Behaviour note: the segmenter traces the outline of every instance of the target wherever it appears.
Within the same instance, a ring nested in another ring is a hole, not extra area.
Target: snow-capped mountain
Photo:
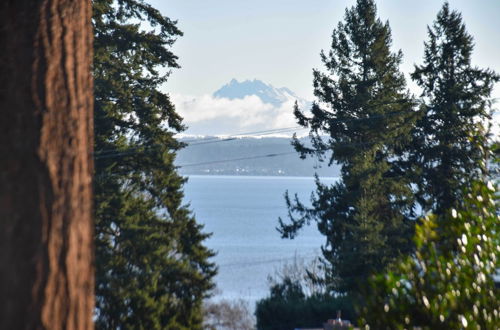
[[[301,98],[286,87],[278,88],[257,79],[241,81],[233,79],[212,94],[206,94],[198,96],[180,95],[171,95],[179,113],[189,128],[185,133],[192,135],[233,135],[248,132],[270,130],[296,126],[296,120],[293,114],[294,105],[296,101],[301,109],[310,109],[310,102]]]
[[[265,103],[273,105],[274,107],[278,107],[291,99],[297,100],[301,104],[306,102],[289,89],[285,87],[280,88],[276,88],[270,84],[267,84],[257,79],[251,80],[247,80],[240,82],[233,78],[229,83],[221,87],[220,89],[213,93],[213,96],[217,98],[238,99],[242,99],[248,96],[254,95],[260,98]]]

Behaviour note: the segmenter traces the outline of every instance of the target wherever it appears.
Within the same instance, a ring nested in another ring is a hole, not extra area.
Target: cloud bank
[[[298,126],[295,120],[293,113],[295,99],[289,98],[278,107],[265,103],[258,97],[254,95],[246,96],[241,99],[218,98],[208,94],[198,97],[176,94],[172,94],[171,98],[176,107],[177,111],[184,119],[184,123],[189,127],[185,134],[202,135],[232,135],[247,132],[259,131]],[[302,101],[298,106],[307,107],[306,103]]]
[[[192,96],[177,94],[172,94],[171,98],[175,105],[178,113],[184,118],[184,123],[189,127],[183,134],[190,135],[235,135],[243,133],[277,129],[297,126],[293,112],[295,99],[291,97],[286,100],[277,107],[262,101],[257,95],[249,95],[239,99],[218,98],[212,95]],[[493,117],[492,134],[495,140],[500,140],[500,112],[496,112]],[[311,104],[303,100],[298,100],[300,108],[308,113]],[[308,130],[297,130],[299,135],[305,135]],[[282,135],[291,136],[293,131],[280,134]]]

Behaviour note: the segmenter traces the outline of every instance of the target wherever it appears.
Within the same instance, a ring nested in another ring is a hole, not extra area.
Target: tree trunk
[[[0,329],[93,329],[92,316],[94,301],[92,195],[91,177],[93,169],[91,153],[93,144],[93,100],[91,70],[92,51],[91,0],[0,0],[0,256]]]

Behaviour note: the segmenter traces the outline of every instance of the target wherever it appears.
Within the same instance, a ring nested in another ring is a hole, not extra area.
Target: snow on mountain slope
[[[271,104],[275,107],[279,107],[285,102],[292,99],[302,102],[306,101],[299,97],[286,87],[276,88],[270,84],[267,84],[259,80],[247,80],[240,82],[233,78],[229,83],[225,85],[215,92],[213,96],[217,98],[242,99],[246,96],[254,95],[260,98],[265,103]]]
[[[306,109],[310,108],[310,102],[299,97],[292,91],[285,87],[278,88],[257,79],[240,81],[233,79],[211,95],[206,94],[201,96],[171,95],[178,111],[184,118],[189,129],[184,133],[198,135],[232,135],[246,132],[266,130],[288,127],[297,126],[293,113],[294,103],[298,102],[299,107]]]

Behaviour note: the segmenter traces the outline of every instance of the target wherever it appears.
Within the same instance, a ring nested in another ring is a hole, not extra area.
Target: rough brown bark
[[[91,189],[93,130],[92,112],[93,106],[92,81],[90,72],[92,55],[91,0],[0,0],[0,267],[0,329],[91,329],[93,306],[93,252],[92,193]]]

